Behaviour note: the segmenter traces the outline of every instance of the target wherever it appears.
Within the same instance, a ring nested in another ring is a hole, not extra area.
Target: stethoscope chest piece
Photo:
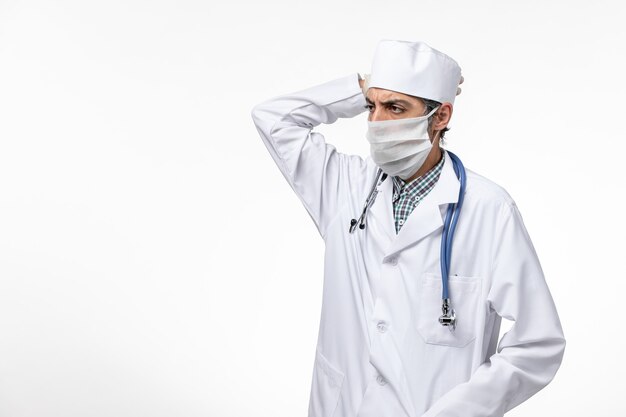
[[[456,329],[456,317],[454,309],[451,308],[450,303],[450,299],[443,299],[442,302],[442,314],[439,318],[439,323],[444,326],[448,327],[448,329],[452,332]]]

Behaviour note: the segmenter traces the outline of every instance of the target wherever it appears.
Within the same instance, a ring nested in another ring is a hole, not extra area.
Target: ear
[[[433,120],[432,127],[433,131],[441,130],[447,126],[450,121],[452,117],[452,104],[445,102],[447,103],[442,103],[438,110],[433,116]]]
[[[451,118],[453,110],[451,103],[447,102],[443,102],[435,114],[433,119],[432,128],[435,131],[441,130],[445,128],[448,124]]]

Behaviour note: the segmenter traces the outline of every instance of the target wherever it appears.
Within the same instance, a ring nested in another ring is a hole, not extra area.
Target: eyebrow
[[[411,103],[405,100],[401,99],[390,99],[392,100],[382,101],[381,100],[381,104],[385,105],[402,104],[403,104],[408,107],[411,107],[412,105]],[[374,104],[374,102],[370,100],[370,99],[366,97],[366,101],[370,104]]]

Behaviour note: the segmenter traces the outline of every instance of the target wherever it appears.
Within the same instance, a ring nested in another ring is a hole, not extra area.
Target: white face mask
[[[370,151],[373,161],[385,172],[391,176],[398,176],[404,180],[409,178],[418,171],[424,162],[432,147],[428,132],[428,118],[436,112],[438,106],[428,114],[420,117],[378,121],[368,121],[367,139],[370,143]]]

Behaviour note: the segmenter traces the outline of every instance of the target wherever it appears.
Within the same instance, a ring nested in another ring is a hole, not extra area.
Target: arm
[[[492,284],[487,298],[493,312],[515,322],[510,331],[503,335],[495,354],[478,368],[467,382],[457,386],[443,395],[422,417],[483,417],[500,416],[532,396],[550,382],[559,368],[564,353],[565,341],[559,318],[552,298],[546,283],[537,257],[517,207],[513,204],[502,204],[494,243]]]
[[[365,161],[359,156],[339,153],[333,145],[326,143],[324,136],[312,129],[322,123],[331,124],[339,118],[349,118],[365,111],[365,99],[362,93],[357,72],[353,74],[304,90],[270,99],[255,106],[250,114],[264,143],[278,167],[311,216],[321,236],[325,237],[326,229],[350,192],[350,180],[363,177],[365,170]]]

